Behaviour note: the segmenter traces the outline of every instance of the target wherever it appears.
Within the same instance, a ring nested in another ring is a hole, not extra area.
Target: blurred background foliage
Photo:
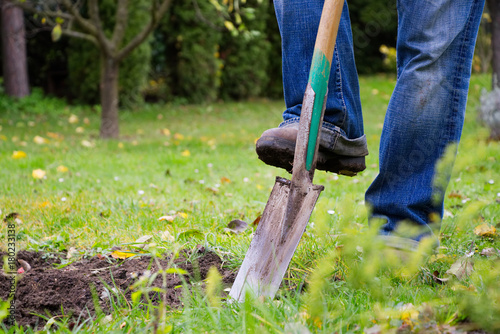
[[[123,107],[135,108],[145,101],[152,102],[201,103],[219,100],[243,100],[257,97],[278,98],[282,97],[280,35],[274,14],[273,0],[247,0],[239,12],[232,12],[232,18],[225,17],[209,0],[174,0],[170,10],[152,36],[121,64],[120,79],[120,100]],[[42,87],[46,94],[66,98],[72,102],[82,104],[99,104],[99,54],[89,42],[63,37],[57,43],[51,42],[50,29],[38,26],[33,21],[33,17],[27,14],[26,19],[30,84],[35,87]],[[395,59],[397,28],[396,0],[350,0],[349,5],[353,34],[355,54],[359,74],[396,73]],[[491,20],[486,9],[481,26],[474,60],[473,71],[482,73],[491,71]],[[130,19],[126,35],[131,37],[138,32],[144,19],[147,0],[131,1]],[[101,0],[100,7],[102,20],[110,31],[114,24],[115,0]]]

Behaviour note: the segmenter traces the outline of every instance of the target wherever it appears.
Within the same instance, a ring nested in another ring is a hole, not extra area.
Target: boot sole
[[[261,137],[256,144],[256,151],[260,160],[269,165],[284,169],[290,173],[292,172],[293,162],[295,150],[295,142],[276,137]],[[316,169],[352,177],[366,169],[365,161],[365,157],[354,157],[337,155],[320,151],[318,153]]]

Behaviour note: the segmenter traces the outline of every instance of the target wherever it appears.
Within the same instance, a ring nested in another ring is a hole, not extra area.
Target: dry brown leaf
[[[488,257],[491,256],[496,255],[500,255],[499,251],[497,249],[493,248],[486,248],[481,251],[480,255]]]
[[[447,274],[454,275],[460,280],[467,277],[472,273],[473,269],[473,262],[470,256],[466,255],[461,257],[454,263],[453,263],[449,270],[446,271]]]
[[[253,221],[252,225],[255,226],[257,226],[259,224],[262,217],[262,215],[260,215]]]
[[[248,224],[242,220],[236,219],[230,222],[225,229],[225,231],[231,232],[237,234],[243,232],[248,226]]]

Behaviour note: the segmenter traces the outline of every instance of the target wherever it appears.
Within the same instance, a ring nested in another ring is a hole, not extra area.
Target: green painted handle
[[[315,93],[315,99],[311,119],[311,123],[308,141],[306,160],[306,168],[309,172],[312,168],[322,119],[323,108],[326,96],[334,48],[341,16],[343,8],[344,0],[326,0],[323,9],[317,36],[309,77],[309,83]]]

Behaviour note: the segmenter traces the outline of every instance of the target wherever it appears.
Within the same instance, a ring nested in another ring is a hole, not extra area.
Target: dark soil
[[[61,261],[58,257],[52,254],[38,252],[20,251],[16,257],[29,263],[31,270],[16,276],[20,278],[17,284],[15,295],[15,321],[20,325],[38,328],[47,322],[35,314],[40,314],[49,318],[62,314],[61,308],[66,315],[71,314],[73,319],[86,318],[95,314],[95,308],[91,290],[91,285],[95,286],[96,293],[100,308],[106,313],[111,312],[110,299],[106,294],[106,284],[108,289],[114,288],[118,290],[130,301],[131,290],[128,288],[135,282],[148,270],[153,274],[159,269],[155,261],[149,256],[136,257],[125,260],[116,260],[109,256],[99,255],[73,263],[61,269],[55,268]],[[174,260],[175,266],[187,271],[190,275],[167,274],[167,303],[172,309],[181,305],[181,300],[183,279],[189,284],[205,279],[209,269],[213,266],[217,268],[223,277],[223,282],[227,284],[234,282],[235,273],[221,267],[223,262],[216,254],[199,249],[195,254],[183,253],[184,255]],[[0,297],[3,301],[8,299],[11,281],[9,277],[2,272],[0,276]],[[162,269],[167,269],[170,261],[169,257],[165,257],[160,260]],[[162,287],[163,279],[159,274],[152,286]],[[150,296],[153,301],[158,301],[160,297],[152,292]],[[110,295],[116,295],[110,291]]]

